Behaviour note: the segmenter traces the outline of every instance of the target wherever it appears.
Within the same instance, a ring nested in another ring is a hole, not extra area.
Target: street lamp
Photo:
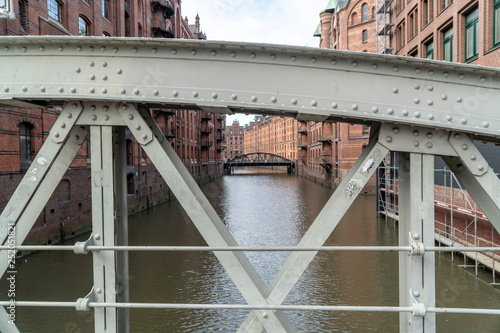
[[[14,9],[14,5],[13,0],[0,0],[0,18],[4,18],[15,19],[15,14],[13,10]]]

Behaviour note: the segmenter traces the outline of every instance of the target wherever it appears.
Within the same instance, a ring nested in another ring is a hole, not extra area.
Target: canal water
[[[288,246],[297,244],[333,191],[293,175],[241,171],[237,174],[223,177],[202,188],[239,244],[243,246]],[[398,306],[398,261],[396,253],[376,252],[364,253],[322,253],[317,256],[284,303],[288,304],[386,306]],[[246,303],[213,254],[206,252],[198,253],[130,252],[131,302],[238,304]],[[92,282],[92,255],[76,255],[71,252],[38,252],[17,263],[16,300],[74,301],[90,292]],[[135,310],[131,311],[131,333],[158,332],[235,332],[248,313],[247,311],[220,310]],[[176,201],[171,201],[130,217],[130,245],[206,245],[196,229]],[[459,260],[452,263],[448,255],[436,255],[437,283],[437,305],[445,307],[467,307],[500,308],[500,291],[489,285],[491,274],[482,271],[479,280],[469,271],[458,266]],[[360,196],[328,240],[326,245],[397,245],[397,229],[395,225],[375,218],[375,198],[371,196]],[[286,314],[298,332],[398,332],[398,314],[376,313],[289,311]],[[74,333],[93,332],[93,312],[77,312],[70,308],[20,308],[16,309],[16,322],[21,332]],[[456,315],[438,315],[438,332],[500,332],[500,316]],[[266,284],[270,283],[290,253],[273,253],[254,252],[246,254]],[[0,285],[1,299],[6,300],[7,283],[3,278]]]

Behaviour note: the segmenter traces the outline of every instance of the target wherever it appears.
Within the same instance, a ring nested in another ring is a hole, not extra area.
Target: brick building
[[[224,150],[225,153],[224,158],[225,160],[234,158],[237,156],[242,155],[246,153],[244,146],[244,138],[243,134],[244,130],[243,126],[240,126],[238,120],[234,120],[231,126],[226,127],[225,136],[225,140],[226,146]]]
[[[196,17],[194,25],[189,25],[187,20],[181,17],[181,0],[128,1],[49,0],[21,0],[14,2],[16,20],[0,19],[0,35],[67,35],[203,39],[207,38],[200,28],[200,18]],[[203,182],[223,173],[222,145],[225,116],[211,114],[201,111],[156,109],[151,111],[153,116],[178,154],[197,181]],[[91,162],[88,140],[82,148],[35,224],[28,238],[29,242],[52,243],[90,229],[91,212],[90,168]],[[0,210],[4,207],[45,140],[60,111],[56,108],[42,109],[0,109],[0,186],[4,189],[0,194]],[[140,146],[128,131],[127,136],[127,176],[130,213],[144,209],[170,198],[171,192]]]
[[[291,160],[296,160],[298,156],[297,145],[297,120],[290,118],[256,116],[254,121],[245,126],[244,135],[244,149],[246,153],[262,152],[275,154]]]

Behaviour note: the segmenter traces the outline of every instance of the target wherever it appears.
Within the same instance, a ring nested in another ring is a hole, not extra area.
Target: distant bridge
[[[287,166],[287,174],[292,174],[295,169],[295,162],[291,160],[285,158],[279,155],[268,153],[258,152],[256,153],[252,153],[241,155],[229,160],[224,163],[224,168],[227,173],[231,174],[234,167],[263,166]]]

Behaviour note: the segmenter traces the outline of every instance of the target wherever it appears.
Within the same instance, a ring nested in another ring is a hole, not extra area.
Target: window
[[[364,22],[368,20],[368,8],[367,4],[363,4],[362,7],[362,22]]]
[[[434,14],[433,9],[434,3],[433,5],[433,0],[423,0],[422,4],[422,8],[423,12],[422,13],[423,17],[422,21],[424,26],[426,25],[433,20],[433,16]]]
[[[494,11],[493,36],[493,40],[494,46],[496,46],[500,45],[500,0],[494,0]]]
[[[478,14],[478,10],[476,7],[473,11],[466,15],[465,36],[465,60],[468,61],[478,56]]]
[[[28,33],[28,17],[27,4],[26,0],[20,0],[19,3],[19,15],[20,31],[23,32]]]
[[[61,4],[56,0],[47,0],[48,14],[49,17],[59,22],[63,22],[61,20],[62,17],[61,12]]]
[[[26,171],[29,167],[32,161],[32,138],[31,131],[33,127],[30,123],[23,122],[19,125],[20,145],[20,154],[21,170]]]
[[[443,32],[443,60],[448,61],[453,61],[453,30],[454,29],[450,28]]]
[[[79,17],[79,35],[82,36],[89,36],[89,25],[87,21],[82,17]]]
[[[351,25],[353,25],[357,23],[357,14],[355,11],[351,16]]]
[[[429,42],[425,45],[426,49],[426,58],[429,59],[434,59],[434,46],[432,41],[430,42]]]
[[[110,15],[110,11],[109,0],[102,0],[102,15],[105,19],[109,20]]]
[[[367,36],[368,38],[367,30],[363,30],[362,33],[362,43],[367,43]]]

